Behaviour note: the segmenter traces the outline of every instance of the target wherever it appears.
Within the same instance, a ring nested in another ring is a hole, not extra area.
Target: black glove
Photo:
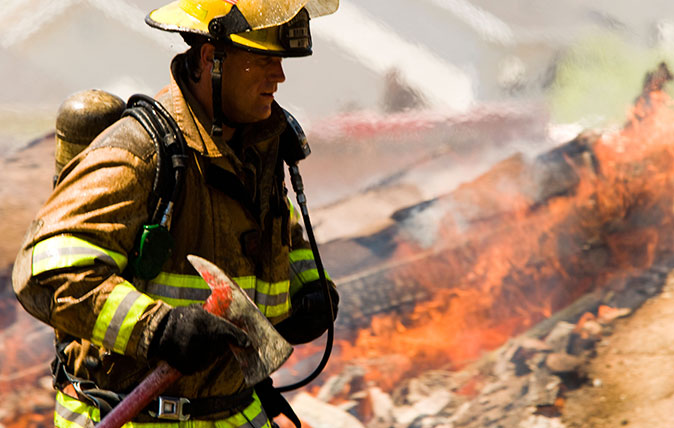
[[[277,330],[286,340],[292,344],[299,344],[309,342],[321,336],[333,321],[331,316],[329,303],[323,287],[317,279],[304,285],[291,299],[292,311],[291,316],[275,326]],[[336,318],[338,310],[339,296],[337,291],[333,284],[329,283],[330,296],[334,317]]]
[[[230,343],[239,346],[244,347],[250,345],[246,333],[227,320],[209,313],[197,304],[184,307],[177,307],[170,310],[167,316],[163,319],[154,335],[150,348],[149,357],[156,357],[165,361],[185,375],[192,374],[205,369],[219,356],[225,353]]]

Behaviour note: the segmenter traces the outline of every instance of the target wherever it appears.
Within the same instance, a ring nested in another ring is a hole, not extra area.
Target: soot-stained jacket
[[[189,147],[185,184],[173,216],[171,231],[175,245],[159,276],[146,281],[129,277],[127,267],[139,231],[151,215],[150,203],[157,160],[156,149],[146,130],[132,117],[123,118],[104,131],[62,171],[55,189],[32,223],[15,264],[13,283],[18,299],[29,312],[55,329],[57,342],[63,343],[67,370],[75,376],[94,381],[100,389],[128,393],[158,362],[148,360],[148,350],[158,324],[172,306],[202,303],[209,295],[208,287],[185,258],[189,254],[196,254],[218,265],[244,289],[265,316],[275,324],[287,318],[291,310],[290,294],[319,276],[294,211],[287,198],[279,152],[279,136],[286,126],[285,114],[276,103],[269,119],[239,128],[235,145],[210,137],[211,121],[179,79],[180,56],[172,64],[172,82],[157,97],[178,123]],[[204,371],[180,379],[163,394],[191,398],[236,394],[244,388],[242,372],[229,351]],[[87,412],[90,419],[97,419],[96,410],[82,407],[74,399],[58,393],[56,418],[59,422],[59,406],[74,419]],[[261,418],[257,399],[247,418]]]

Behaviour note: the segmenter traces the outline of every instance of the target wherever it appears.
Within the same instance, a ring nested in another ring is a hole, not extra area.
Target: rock
[[[335,406],[326,403],[314,397],[307,393],[303,392],[296,395],[293,399],[291,404],[299,418],[304,421],[313,428],[365,428],[361,422],[349,413]]]
[[[370,387],[368,391],[369,391],[370,398],[375,419],[384,422],[390,422],[394,419],[392,414],[394,407],[393,401],[389,394],[377,387]]]
[[[393,408],[393,413],[394,419],[399,423],[403,425],[408,425],[421,416],[433,416],[437,414],[451,402],[452,395],[449,391],[438,389],[433,394],[415,402],[413,405],[407,405]]]
[[[454,426],[451,421],[447,417],[439,416],[435,416],[431,417],[423,417],[419,418],[412,423],[408,428],[453,428]]]
[[[550,332],[544,341],[554,352],[566,352],[570,339],[571,334],[575,328],[575,324],[567,322],[561,321],[560,320]]]
[[[565,428],[565,425],[557,418],[549,418],[544,416],[538,415],[532,415],[531,417],[525,420],[520,424],[518,428]]]
[[[365,373],[365,369],[359,366],[354,365],[345,367],[338,375],[330,377],[321,388],[316,396],[316,398],[322,401],[327,402],[345,390],[346,386],[350,384],[354,379],[363,377]]]
[[[531,404],[539,407],[542,406],[553,406],[559,394],[559,390],[561,381],[558,377],[549,373],[548,370],[541,369],[533,373],[529,378],[528,391],[525,399]]]
[[[552,373],[559,374],[574,372],[577,372],[583,364],[583,360],[575,356],[564,353],[552,353],[547,356],[546,361],[546,365]]]
[[[440,411],[451,403],[453,396],[451,390],[455,383],[452,374],[449,372],[438,370],[426,372],[419,377],[411,379],[403,384],[395,390],[392,396],[393,404],[392,415],[396,422],[404,426],[408,426],[415,420],[420,417],[437,415]]]
[[[631,313],[631,309],[627,308],[613,308],[605,305],[601,305],[598,309],[598,313],[597,318],[598,322],[604,324],[610,323],[614,321],[619,318],[627,316]]]
[[[584,338],[597,338],[601,336],[603,329],[602,324],[596,320],[588,320],[581,325],[578,329],[578,333]]]

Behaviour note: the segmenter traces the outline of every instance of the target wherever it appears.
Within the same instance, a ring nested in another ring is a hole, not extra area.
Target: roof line
[[[7,48],[24,40],[37,31],[44,25],[59,15],[72,4],[74,0],[42,1],[36,1],[28,2],[25,0],[5,0],[8,2],[0,11],[0,26],[3,30],[0,34],[0,46]],[[40,3],[38,7],[31,7],[35,3]]]
[[[407,84],[433,106],[442,106],[459,111],[465,111],[474,100],[472,81],[464,71],[445,60],[426,47],[406,40],[394,31],[368,15],[364,10],[355,5],[355,2],[342,0],[339,13],[321,18],[321,22],[311,29],[314,34],[329,40],[364,66],[380,75],[397,69]],[[357,31],[349,31],[348,28],[357,28]]]
[[[484,40],[497,43],[504,45],[512,45],[515,41],[515,37],[511,27],[505,22],[486,10],[472,4],[467,0],[426,0],[430,3],[444,10],[448,11],[454,15],[469,26]]]

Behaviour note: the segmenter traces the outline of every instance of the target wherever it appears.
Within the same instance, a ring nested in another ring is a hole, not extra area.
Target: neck
[[[214,117],[212,94],[210,79],[205,78],[203,77],[197,82],[192,81],[191,79],[187,79],[189,88],[196,99],[208,115],[212,122]],[[235,129],[224,124],[222,136],[226,142],[231,139],[235,131]]]

